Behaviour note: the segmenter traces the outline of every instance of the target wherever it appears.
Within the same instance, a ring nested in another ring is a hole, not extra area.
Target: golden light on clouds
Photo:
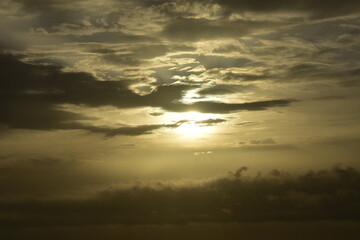
[[[360,94],[360,0],[331,1],[327,0],[272,1],[222,0],[80,0],[0,0],[0,239],[46,239],[49,228],[65,229],[70,239],[115,239],[111,235],[95,237],[90,234],[74,237],[69,228],[86,225],[90,229],[121,224],[134,227],[156,225],[161,229],[168,225],[183,223],[185,232],[192,223],[203,224],[203,230],[217,225],[225,234],[200,239],[239,239],[239,234],[229,233],[222,224],[237,223],[316,221],[360,221],[360,161]],[[29,228],[43,229],[44,236],[2,236],[3,230]],[[174,233],[172,228],[167,228],[174,239],[197,239]],[[353,239],[346,234],[335,239]],[[120,239],[139,239],[129,235]],[[270,232],[267,236],[281,240]],[[147,236],[152,239],[164,239],[160,237]]]
[[[176,132],[186,138],[195,138],[206,137],[207,134],[211,133],[212,127],[206,126],[202,126],[197,124],[193,122],[186,122],[188,123],[184,123],[176,129]]]
[[[181,122],[181,125],[174,130],[183,140],[193,140],[197,138],[203,138],[214,132],[214,126],[203,121],[214,119],[218,117],[218,114],[207,114],[195,112],[186,112],[182,113],[169,113],[165,115],[169,120],[177,122]]]
[[[195,112],[184,112],[180,113],[167,113],[166,116],[170,121],[180,121],[184,120],[193,121],[201,121],[209,119],[218,118],[219,116],[219,114],[210,114]]]

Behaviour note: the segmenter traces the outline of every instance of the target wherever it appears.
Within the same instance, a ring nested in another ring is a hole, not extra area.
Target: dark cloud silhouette
[[[154,112],[150,113],[150,115],[155,117],[158,116],[164,115],[164,113],[162,112]]]
[[[359,76],[360,72],[360,68],[342,70],[334,69],[334,67],[325,65],[317,64],[309,64],[305,63],[299,64],[293,66],[286,70],[285,74],[282,76],[272,76],[283,81],[320,81],[336,81],[340,85],[345,87],[349,87],[358,86],[360,82]]]
[[[112,136],[122,133],[126,135],[138,135],[138,133],[147,133],[162,126],[162,125],[117,128],[119,129],[115,130],[88,126],[77,122],[79,120],[90,119],[82,115],[61,110],[58,109],[57,105],[66,103],[82,105],[83,104],[92,107],[97,107],[106,105],[110,105],[122,108],[126,108],[146,106],[161,106],[165,99],[171,102],[180,99],[183,91],[190,88],[185,86],[160,87],[152,94],[143,97],[136,94],[127,88],[122,82],[108,81],[97,81],[92,75],[85,73],[68,73],[62,72],[60,67],[28,64],[21,62],[11,55],[0,55],[0,70],[2,77],[0,84],[1,88],[0,103],[2,113],[0,119],[0,123],[8,126],[12,128],[23,128],[48,130],[53,129],[83,129],[95,132],[108,132],[107,134]]]
[[[152,44],[140,46],[133,48],[127,49],[127,51],[131,51],[133,53],[125,53],[127,54],[121,53],[112,52],[102,55],[103,59],[107,61],[108,63],[119,64],[134,66],[138,65],[146,60],[165,55],[166,54],[172,52],[185,51],[194,50],[194,48],[190,46],[182,45],[177,45],[169,46],[171,45]]]
[[[163,108],[169,111],[182,112],[191,111],[195,111],[205,113],[228,113],[234,111],[240,111],[244,110],[249,111],[256,111],[265,110],[269,108],[276,107],[282,107],[287,106],[295,100],[288,99],[283,99],[279,100],[273,100],[253,102],[234,104],[230,103],[214,102],[206,101],[196,102],[192,104],[178,104],[164,105]]]
[[[240,149],[243,151],[253,151],[257,152],[264,151],[297,151],[300,149],[296,146],[291,144],[273,144],[267,143],[269,144],[260,143],[256,144],[253,142],[252,144],[250,141],[250,145],[246,145],[245,146],[246,142],[240,142],[239,145],[240,145],[239,148]]]
[[[247,64],[253,62],[249,59],[245,58],[240,58],[226,57],[213,55],[211,56],[201,55],[196,58],[206,69],[221,68],[243,67]]]
[[[161,67],[157,68],[151,69],[155,71],[155,72],[149,76],[156,78],[156,84],[159,85],[164,84],[168,84],[176,82],[176,80],[172,78],[172,77],[176,75],[181,76],[185,76],[196,75],[200,73],[185,71],[187,70],[178,70],[174,69],[171,67]],[[193,68],[199,65],[196,63],[187,63],[189,64],[184,64],[183,63],[182,68],[190,67],[188,68]]]
[[[220,123],[226,122],[226,120],[224,119],[208,119],[204,120],[194,122],[197,124],[203,125],[210,126]]]
[[[149,133],[156,129],[174,125],[159,125],[127,126],[115,129],[94,127],[79,123],[79,120],[89,119],[88,117],[59,109],[58,104],[68,104],[85,105],[91,107],[97,107],[109,105],[121,108],[132,108],[149,106],[162,108],[169,111],[181,112],[190,110],[202,112],[213,112],[224,113],[241,110],[264,110],[271,107],[284,106],[288,105],[292,100],[274,100],[237,104],[231,104],[215,102],[198,102],[190,105],[178,102],[182,97],[184,91],[195,88],[195,86],[178,85],[164,86],[159,86],[156,91],[144,96],[139,95],[128,89],[124,81],[99,81],[89,74],[81,72],[63,72],[61,67],[46,65],[34,65],[22,62],[12,55],[0,54],[0,65],[1,81],[0,104],[1,110],[0,123],[11,128],[21,128],[45,130],[58,129],[80,129],[95,132],[104,132],[109,136],[114,136],[119,134],[132,136]]]
[[[61,37],[64,42],[71,43],[73,42],[78,43],[135,43],[148,43],[152,43],[156,41],[157,39],[149,36],[139,35],[127,34],[120,31],[99,31],[101,32],[96,32],[91,34],[85,35],[78,35],[68,34]]]
[[[318,100],[320,101],[325,100],[323,101],[328,100],[343,100],[347,98],[344,96],[338,95],[334,95],[332,96],[323,96],[315,98],[314,99],[314,100]]]
[[[213,52],[216,53],[226,53],[237,52],[241,52],[241,48],[237,46],[233,45],[224,45],[226,46],[222,46],[214,49]]]
[[[360,234],[358,230],[360,227],[360,223],[355,221],[334,221],[330,222],[326,221],[314,222],[309,223],[296,221],[286,222],[236,223],[201,223],[182,225],[168,225],[164,226],[160,225],[129,226],[123,225],[85,226],[77,226],[41,228],[24,228],[2,229],[2,237],[8,240],[21,240],[25,239],[46,240],[50,238],[53,240],[79,240],[77,239],[97,240],[100,238],[106,238],[107,240],[124,239],[138,240],[147,239],[152,239],[163,240],[170,239],[174,240],[193,239],[195,235],[197,240],[217,240],[220,238],[223,240],[237,240],[240,236],[244,239],[260,240],[270,238],[280,240],[289,240],[295,237],[299,239],[316,240],[322,239],[333,240],[345,239],[350,240],[356,240],[360,238]]]
[[[174,41],[195,41],[207,39],[213,39],[230,38],[243,36],[252,32],[256,30],[263,29],[270,27],[274,27],[279,25],[279,23],[268,21],[253,21],[239,20],[233,21],[213,20],[190,18],[179,18],[172,21],[166,26],[162,32],[162,36]]]
[[[228,94],[244,92],[254,90],[258,88],[254,85],[225,85],[219,84],[213,86],[201,89],[197,92],[198,94],[203,95],[224,95]]]
[[[222,79],[226,81],[250,81],[266,80],[272,77],[266,74],[257,75],[253,74],[247,74],[239,73],[227,72],[223,74],[222,75]]]
[[[241,0],[237,1],[229,0],[216,0],[215,2],[227,8],[229,12],[242,12],[247,11],[264,12],[289,11],[303,11],[311,13],[312,18],[324,18],[345,15],[356,13],[360,12],[360,5],[358,1],[354,0],[346,0],[340,2],[336,0],[323,0],[313,1],[311,0],[295,1],[275,0],[270,2],[268,1],[261,1]]]
[[[112,128],[90,127],[86,126],[82,129],[97,133],[103,133],[108,137],[113,137],[119,135],[133,136],[137,136],[146,134],[150,134],[154,131],[163,128],[175,128],[179,126],[183,122],[177,122],[179,123],[169,124],[160,124],[146,125],[128,126],[117,128]],[[77,128],[80,129],[82,128]]]
[[[257,144],[255,145],[260,144],[275,144],[275,141],[271,138],[266,138],[268,139],[256,140],[252,140],[251,139],[250,144]]]
[[[244,126],[252,125],[256,124],[256,122],[244,121],[246,122],[241,122],[235,125]]]
[[[234,91],[228,88],[221,88],[217,86],[214,87],[206,88],[199,91],[196,93],[203,95],[224,95],[234,93]]]
[[[64,192],[86,186],[91,185],[93,181],[88,176],[89,173],[85,173],[83,162],[78,160],[46,157],[39,157],[41,158],[19,159],[15,159],[11,158],[2,160],[0,163],[0,191],[3,197],[18,198],[25,196],[47,196],[60,194]]]
[[[230,172],[228,177],[221,178],[204,184],[200,186],[188,187],[172,187],[165,184],[160,184],[156,187],[139,185],[126,189],[113,189],[101,192],[97,195],[89,198],[62,200],[33,200],[21,199],[14,201],[0,200],[0,216],[1,228],[13,227],[81,225],[124,224],[172,224],[196,222],[247,222],[270,221],[289,221],[360,220],[360,211],[358,200],[360,196],[360,173],[353,168],[336,166],[330,170],[310,171],[304,174],[294,175],[281,171],[275,170],[266,175],[259,174],[255,177],[246,177],[246,166],[234,172]]]

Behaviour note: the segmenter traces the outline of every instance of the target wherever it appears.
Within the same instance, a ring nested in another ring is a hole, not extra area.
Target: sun
[[[184,121],[176,128],[175,132],[181,136],[187,138],[198,138],[203,137],[212,132],[213,131],[213,127],[201,123],[201,121],[205,121],[204,120],[217,118],[217,114],[208,114],[196,112],[186,112],[182,113],[169,113],[169,118],[173,121],[177,122]]]
[[[201,113],[192,111],[192,112],[174,113],[169,113],[168,112],[167,117],[171,119],[168,120],[177,121],[185,120],[192,121],[200,121],[213,118],[217,118],[218,116],[215,114]]]
[[[191,122],[187,123],[185,123],[180,126],[176,129],[176,132],[183,136],[189,137],[193,138],[202,137],[210,132],[210,131],[209,127],[204,126],[200,126],[195,123]]]

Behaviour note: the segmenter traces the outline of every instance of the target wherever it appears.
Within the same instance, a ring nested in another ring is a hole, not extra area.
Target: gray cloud
[[[156,41],[157,39],[149,36],[137,35],[127,34],[120,31],[100,31],[91,34],[81,35],[75,35],[67,34],[69,35],[60,36],[60,40],[61,39],[66,43],[73,43],[71,42],[80,43],[135,43],[148,43],[152,43]]]
[[[240,52],[243,50],[239,47],[234,45],[224,45],[226,46],[222,46],[214,49],[213,52],[216,53],[229,53],[236,52]]]
[[[305,12],[310,13],[313,19],[317,19],[333,17],[352,14],[360,12],[360,4],[355,0],[346,0],[341,2],[334,0],[335,1],[319,0],[315,2],[310,0],[304,0],[300,2],[287,1],[281,0],[275,0],[270,2],[262,0],[258,1],[244,0],[233,1],[235,0],[202,0],[199,2],[206,3],[220,4],[219,5],[225,8],[222,12],[226,16],[232,13],[241,13],[249,11],[260,13],[288,12],[297,12],[301,11]],[[165,2],[173,2],[171,1],[151,1],[152,4],[159,5]]]
[[[295,65],[287,69],[283,76],[273,77],[279,79],[283,81],[291,81],[295,80],[302,81],[312,81],[316,80],[329,81],[335,81],[339,84],[345,87],[350,87],[359,85],[360,80],[359,76],[360,72],[360,68],[341,70],[335,69],[331,66],[322,65],[316,64],[308,64],[304,63],[302,64]]]
[[[239,58],[227,57],[212,55],[214,56],[212,56],[201,55],[196,58],[206,69],[219,68],[226,68],[239,67],[243,67],[252,62],[250,59],[244,58]]]
[[[20,0],[14,0],[14,2],[20,3],[22,7],[22,14],[27,14],[36,16],[37,21],[35,21],[33,27],[35,28],[40,27],[44,28],[48,31],[54,31],[53,27],[63,23],[80,24],[82,19],[85,15],[83,12],[76,8],[72,8],[73,2],[66,0],[52,0],[48,1],[44,0],[36,0],[32,1]]]
[[[260,21],[248,21],[244,20],[228,21],[218,20],[196,19],[188,19],[178,18],[166,25],[162,32],[162,36],[174,41],[195,41],[207,39],[212,39],[231,38],[243,36],[255,30],[264,29],[277,26],[279,23]]]
[[[44,197],[52,195],[60,195],[64,192],[69,191],[93,184],[93,182],[84,171],[84,167],[83,162],[72,159],[67,159],[43,157],[39,158],[21,159],[16,160],[11,158],[7,159],[3,159],[0,163],[0,190],[3,197],[16,198],[26,196],[40,196]]]
[[[251,139],[250,144],[257,144],[255,145],[262,144],[275,144],[275,141],[271,138],[266,138],[268,139],[256,140],[252,140]]]
[[[176,75],[181,76],[189,76],[193,74],[194,75],[199,74],[195,72],[189,72],[185,70],[180,70],[174,69],[171,67],[160,67],[158,68],[151,69],[155,71],[155,72],[149,76],[156,78],[157,82],[155,83],[159,85],[164,84],[169,84],[174,82],[177,81],[171,78]],[[198,66],[198,64],[196,63],[189,63],[187,64],[183,64],[181,67],[183,68],[188,67],[192,68]]]
[[[271,221],[360,220],[360,211],[357,200],[360,196],[360,173],[355,169],[336,166],[330,170],[312,171],[299,175],[292,175],[282,171],[274,170],[267,175],[250,178],[245,175],[247,168],[242,168],[234,172],[230,172],[228,177],[218,179],[200,186],[188,187],[171,187],[163,184],[156,187],[138,185],[128,189],[115,189],[104,191],[93,197],[71,200],[24,200],[8,201],[3,198],[0,202],[0,216],[1,228],[13,227],[81,225],[124,224],[172,224],[196,222],[238,222]]]
[[[192,104],[174,104],[164,105],[163,108],[169,111],[182,112],[191,111],[195,111],[205,113],[228,113],[234,111],[244,111],[242,110],[251,111],[256,111],[265,110],[269,108],[276,107],[284,107],[295,101],[288,99],[281,99],[279,100],[273,100],[253,102],[243,103],[238,104],[206,101],[196,102]]]
[[[258,88],[254,85],[223,85],[219,84],[213,86],[201,89],[197,92],[198,94],[203,95],[224,95],[228,94],[244,92],[254,90]]]
[[[264,12],[287,11],[302,11],[309,12],[312,16],[312,18],[324,18],[345,15],[354,13],[358,13],[360,10],[360,6],[359,2],[355,0],[335,1],[320,0],[316,1],[309,0],[299,1],[293,1],[275,0],[270,2],[268,1],[260,1],[242,0],[238,1],[228,0],[216,0],[215,2],[227,8],[229,12],[242,12],[247,11]]]
[[[103,133],[108,137],[113,137],[119,135],[133,136],[137,136],[146,134],[150,134],[154,132],[156,130],[163,128],[175,128],[181,125],[181,121],[177,123],[171,124],[160,124],[146,125],[128,126],[116,128],[92,127],[94,126],[85,126],[81,129],[87,130],[91,132],[98,133]],[[79,130],[82,127],[78,127]]]
[[[231,104],[216,102],[199,102],[191,104],[178,103],[184,91],[194,88],[194,86],[179,85],[165,86],[159,86],[156,91],[143,97],[133,92],[121,81],[98,81],[90,74],[79,72],[63,72],[61,67],[46,65],[34,65],[21,62],[15,56],[3,54],[0,57],[0,71],[3,77],[0,84],[2,90],[0,95],[1,101],[0,105],[2,113],[0,119],[0,123],[11,128],[23,128],[44,130],[59,129],[80,129],[95,132],[105,132],[110,136],[122,134],[127,135],[134,135],[145,134],[168,125],[149,125],[120,128],[116,130],[108,128],[98,128],[82,124],[77,121],[88,119],[86,116],[57,109],[58,104],[68,104],[85,105],[91,107],[97,107],[109,105],[121,108],[132,108],[149,106],[162,108],[169,111],[181,112],[190,110],[202,112],[225,113],[242,110],[264,110],[271,107],[286,106],[293,100],[274,100],[237,104]]]
[[[208,119],[204,120],[194,122],[197,124],[203,125],[210,126],[220,123],[226,122],[226,120],[224,119]]]
[[[132,48],[125,49],[128,51],[131,51],[131,53],[118,53],[114,52],[106,53],[101,57],[109,63],[117,64],[130,65],[138,65],[142,62],[157,57],[162,56],[168,53],[173,52],[194,50],[194,48],[190,46],[182,45],[172,45],[151,44],[149,45],[139,46]]]
[[[1,65],[0,70],[3,77],[0,84],[2,90],[0,97],[2,100],[0,104],[2,113],[0,119],[0,123],[4,124],[12,128],[23,128],[48,130],[53,129],[86,129],[95,132],[99,132],[105,130],[81,124],[75,121],[89,119],[82,115],[69,112],[58,109],[57,104],[71,103],[72,104],[84,104],[91,107],[97,107],[107,105],[112,105],[121,108],[126,108],[146,106],[161,106],[165,99],[171,102],[181,98],[182,92],[190,87],[184,86],[159,87],[157,91],[152,94],[143,97],[136,94],[127,88],[122,82],[98,81],[90,74],[82,73],[66,73],[61,71],[61,68],[53,66],[32,65],[21,62],[11,55],[0,55],[0,61]],[[128,127],[115,130],[107,129],[109,135],[115,135],[114,131],[118,134],[123,133],[126,135],[137,135],[134,133],[147,133],[161,127],[161,125],[150,126]]]
[[[182,54],[180,55],[175,55],[171,57],[176,58],[192,58],[196,60],[201,64],[207,69],[221,68],[244,67],[253,62],[250,59],[241,57],[240,58],[236,57],[226,57],[218,55],[204,55],[186,54]]]

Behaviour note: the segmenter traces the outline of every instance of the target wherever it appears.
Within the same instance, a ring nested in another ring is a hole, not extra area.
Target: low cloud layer
[[[245,177],[247,168],[242,168],[234,172],[230,172],[228,177],[218,179],[200,186],[188,187],[173,187],[162,184],[156,187],[139,185],[128,189],[119,190],[113,189],[102,192],[95,196],[87,199],[69,200],[31,200],[21,199],[14,201],[0,200],[1,227],[46,226],[114,224],[179,224],[195,222],[241,222],[331,220],[360,220],[359,200],[360,192],[360,173],[354,168],[337,166],[329,170],[312,171],[299,175],[292,175],[275,169],[267,175],[254,177]]]

